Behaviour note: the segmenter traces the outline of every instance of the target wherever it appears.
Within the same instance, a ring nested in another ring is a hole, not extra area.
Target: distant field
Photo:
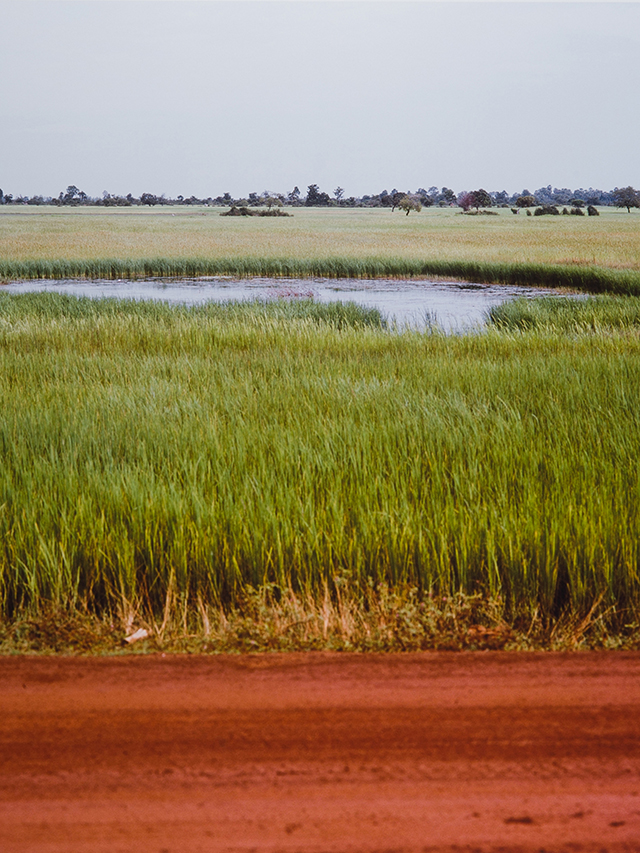
[[[508,209],[500,209],[497,216],[466,216],[453,209],[427,209],[409,216],[386,209],[292,209],[293,218],[220,218],[221,208],[158,207],[110,210],[95,208],[71,209],[23,207],[0,207],[0,262],[115,259],[195,258],[214,259],[276,259],[309,260],[337,258],[360,260],[366,259],[445,260],[518,264],[595,265],[613,269],[640,270],[640,213],[601,208],[599,217],[528,217],[523,210],[517,217]]]

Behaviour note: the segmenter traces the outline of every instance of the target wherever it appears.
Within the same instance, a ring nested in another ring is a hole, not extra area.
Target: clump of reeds
[[[593,298],[585,298],[577,299],[553,297],[539,298],[534,300],[518,299],[506,302],[489,310],[488,319],[496,327],[506,330],[542,330],[580,333],[599,332],[610,330],[640,330],[640,299],[633,297],[600,296]]]
[[[312,292],[286,291],[276,294],[276,298],[244,300],[212,301],[193,306],[171,305],[160,300],[140,300],[112,298],[97,299],[49,293],[26,293],[18,296],[0,293],[0,323],[11,324],[37,317],[41,321],[63,320],[67,321],[136,318],[148,323],[186,321],[233,324],[238,323],[258,324],[262,321],[274,321],[281,322],[301,320],[338,329],[367,327],[386,328],[387,322],[378,308],[359,305],[349,301],[324,303],[314,301]]]

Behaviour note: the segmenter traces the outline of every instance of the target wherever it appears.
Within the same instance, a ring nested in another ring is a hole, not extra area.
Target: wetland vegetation
[[[411,218],[387,209],[296,208],[293,217],[220,217],[218,210],[201,208],[50,208],[0,207],[0,278],[194,276],[206,274],[353,277],[434,276],[570,288],[610,294],[579,299],[518,301],[491,309],[484,334],[448,335],[437,330],[395,332],[375,310],[294,300],[184,307],[156,303],[79,299],[50,294],[0,295],[0,436],[3,464],[0,474],[0,648],[114,649],[125,632],[146,625],[147,645],[191,649],[515,647],[637,646],[640,641],[639,481],[640,232],[638,215],[601,207],[599,217],[524,217],[502,208],[492,217],[466,217],[449,208],[429,208]]]
[[[162,207],[149,209],[49,208],[4,206],[0,208],[0,281],[18,278],[121,278],[213,275],[354,278],[436,276],[482,282],[564,287],[595,292],[640,293],[640,215],[602,207],[600,217],[514,217],[509,209],[499,209],[497,217],[466,217],[452,208],[429,208],[410,218],[385,208],[295,208],[293,218],[221,217],[216,208]]]
[[[115,648],[125,631],[144,625],[150,636],[140,646],[193,649],[326,648],[393,649],[483,647],[636,646],[639,638],[640,406],[640,299],[615,297],[519,304],[493,312],[484,335],[390,332],[376,311],[304,301],[176,307],[160,303],[5,294],[0,296],[0,436],[3,464],[0,474],[0,641],[4,648]]]

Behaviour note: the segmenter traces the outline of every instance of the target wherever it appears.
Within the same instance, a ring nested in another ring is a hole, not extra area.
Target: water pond
[[[236,279],[218,276],[198,279],[105,280],[44,280],[11,282],[1,288],[2,292],[20,293],[49,291],[78,296],[165,300],[169,302],[193,305],[212,300],[217,301],[280,298],[313,298],[320,302],[351,301],[361,305],[379,308],[384,315],[401,326],[422,329],[435,322],[446,331],[465,331],[483,324],[486,313],[491,307],[518,297],[531,298],[558,293],[549,289],[504,285],[489,285],[457,282],[413,280],[295,279],[272,279],[266,278]]]

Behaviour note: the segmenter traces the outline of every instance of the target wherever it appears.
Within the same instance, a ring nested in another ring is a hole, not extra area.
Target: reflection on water
[[[459,282],[436,282],[419,280],[289,279],[210,277],[194,279],[118,281],[96,280],[27,281],[13,282],[3,286],[0,291],[17,293],[50,291],[80,296],[155,299],[184,304],[198,304],[211,300],[215,301],[278,298],[313,298],[320,302],[351,301],[366,306],[379,308],[385,316],[399,325],[422,329],[435,322],[447,331],[463,331],[482,324],[488,308],[517,297],[529,298],[554,293],[549,289],[499,285],[488,285]]]

